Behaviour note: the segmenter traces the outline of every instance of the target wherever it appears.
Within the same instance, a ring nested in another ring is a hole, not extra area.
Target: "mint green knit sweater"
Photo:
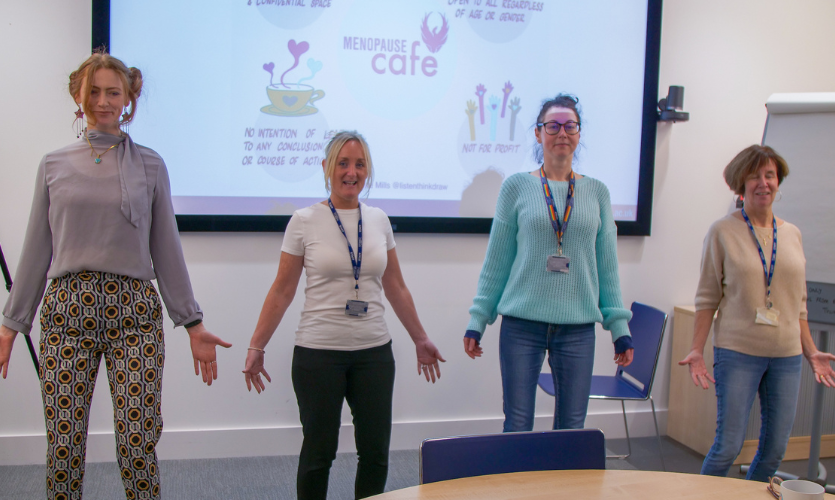
[[[612,333],[612,341],[629,334],[628,323],[632,313],[623,306],[619,281],[616,245],[617,231],[613,216],[608,189],[601,181],[588,177],[577,179],[575,186],[575,205],[563,242],[563,254],[570,257],[570,272],[566,274],[546,271],[546,259],[557,252],[557,240],[548,215],[540,179],[525,172],[512,175],[501,186],[487,250],[473,305],[469,310],[471,317],[467,329],[483,333],[487,324],[492,324],[499,314],[554,324],[577,324],[599,322]],[[549,181],[561,220],[569,182]]]

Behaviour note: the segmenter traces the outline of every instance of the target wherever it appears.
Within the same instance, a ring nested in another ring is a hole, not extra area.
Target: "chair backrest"
[[[492,474],[546,470],[591,469],[605,469],[605,438],[599,429],[579,429],[536,432],[523,432],[425,439],[420,445],[420,480],[421,484],[466,477]]]
[[[653,383],[667,319],[667,314],[653,307],[634,301],[631,308],[633,315],[629,323],[629,328],[632,336],[635,355],[632,363],[626,367],[618,367],[616,377],[621,378],[643,394],[644,399],[649,396]]]

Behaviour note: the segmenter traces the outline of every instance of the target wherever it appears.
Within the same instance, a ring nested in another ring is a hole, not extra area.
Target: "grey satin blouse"
[[[38,168],[33,202],[21,257],[11,292],[3,312],[3,324],[13,330],[28,333],[31,329],[37,308],[43,296],[47,280],[83,270],[113,273],[143,280],[157,279],[161,295],[176,327],[202,318],[203,314],[194,297],[182,251],[171,199],[168,172],[162,159],[154,150],[134,144],[129,136],[121,137],[90,130],[88,136],[98,155],[117,142],[117,147],[101,155],[101,163],[97,164],[86,140],[82,137],[79,141],[44,156]]]

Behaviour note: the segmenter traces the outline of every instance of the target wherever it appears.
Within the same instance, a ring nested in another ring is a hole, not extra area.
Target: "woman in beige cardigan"
[[[835,359],[835,355],[819,352],[814,345],[806,318],[805,260],[800,233],[797,227],[774,216],[772,208],[780,184],[789,172],[786,162],[770,147],[753,145],[740,152],[725,168],[724,177],[729,187],[744,200],[744,208],[715,222],[705,238],[696,303],[695,332],[691,352],[678,364],[688,365],[694,384],[707,390],[709,381],[715,383],[717,399],[717,427],[715,441],[703,463],[701,474],[725,476],[742,448],[749,415],[755,394],[759,394],[762,420],[758,449],[746,479],[765,481],[775,473],[785,452],[794,419],[801,374],[801,353],[807,358],[818,382],[830,387],[835,386],[835,373],[829,363]],[[704,365],[703,351],[714,316],[714,379]]]

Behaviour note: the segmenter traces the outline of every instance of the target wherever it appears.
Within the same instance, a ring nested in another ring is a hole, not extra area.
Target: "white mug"
[[[770,489],[776,497],[778,490],[780,500],[823,500],[825,491],[824,487],[816,483],[805,480],[783,480],[777,476],[770,479]]]

